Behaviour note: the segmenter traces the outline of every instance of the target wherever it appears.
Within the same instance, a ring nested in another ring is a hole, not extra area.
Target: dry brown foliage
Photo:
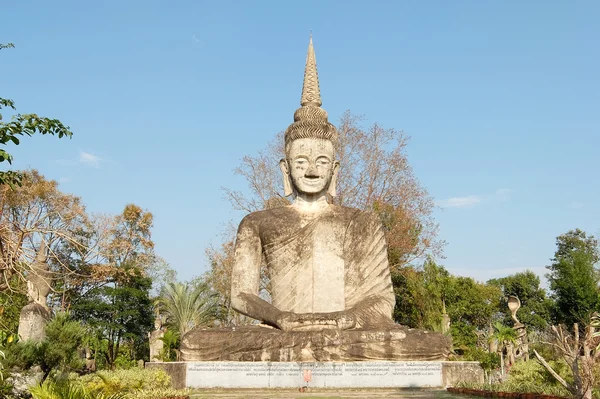
[[[79,197],[60,192],[57,187],[57,182],[47,180],[35,170],[24,172],[22,185],[13,189],[6,185],[0,185],[0,271],[1,275],[0,290],[11,289],[11,281],[14,276],[24,281],[28,273],[35,273],[31,266],[43,241],[48,253],[48,257],[56,261],[60,258],[55,255],[63,245],[68,245],[77,251],[83,250],[82,238],[81,234],[86,228],[89,222],[83,206]],[[69,272],[69,265],[64,265],[62,272]]]
[[[152,226],[152,214],[142,210],[138,205],[128,204],[121,215],[88,215],[79,197],[61,192],[56,181],[48,180],[35,170],[24,171],[22,186],[13,188],[0,184],[0,290],[12,289],[18,285],[22,291],[24,285],[18,283],[38,277],[46,280],[51,289],[55,294],[54,283],[60,281],[61,307],[69,306],[64,292],[126,278],[118,266],[128,262],[145,269],[154,259],[150,230]],[[45,248],[45,258],[50,270],[36,277],[35,257],[40,248]]]

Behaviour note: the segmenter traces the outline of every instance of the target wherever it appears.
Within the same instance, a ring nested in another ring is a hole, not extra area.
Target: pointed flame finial
[[[322,104],[319,85],[316,61],[312,38],[312,32],[311,32],[307,54],[302,93],[301,100],[301,106],[306,106],[310,105],[320,107]]]
[[[294,140],[302,138],[313,138],[329,140],[336,143],[338,139],[338,134],[335,126],[328,122],[328,116],[326,111],[321,107],[322,103],[320,91],[316,63],[316,59],[312,39],[312,31],[311,34],[306,60],[301,102],[301,106],[294,114],[294,122],[286,129],[284,137],[286,146]]]

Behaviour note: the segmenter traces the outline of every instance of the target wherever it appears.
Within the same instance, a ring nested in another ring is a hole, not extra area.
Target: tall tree
[[[506,325],[513,325],[510,311],[507,305],[507,298],[512,295],[518,297],[521,303],[521,307],[517,316],[521,322],[525,324],[527,328],[541,331],[546,328],[551,317],[551,310],[554,305],[552,300],[548,298],[544,289],[540,287],[540,278],[530,270],[526,270],[506,277],[488,280],[488,284],[498,286],[502,291],[503,296],[500,298],[499,309],[503,312],[504,316],[502,323]]]
[[[4,147],[9,144],[20,145],[19,136],[31,136],[36,133],[44,135],[48,134],[58,136],[59,138],[72,136],[70,129],[58,120],[39,116],[30,112],[29,114],[18,114],[12,115],[10,122],[2,122],[2,114],[0,114],[0,145]],[[0,171],[0,184],[5,184],[13,187],[21,183],[22,175],[20,172],[10,171]],[[16,111],[15,103],[12,100],[0,97],[0,110],[8,108]],[[0,163],[5,162],[12,163],[13,157],[7,151],[0,147]],[[0,44],[0,50],[15,47],[11,42],[7,44]]]
[[[583,230],[575,229],[557,237],[556,241],[557,249],[551,265],[547,266],[548,272],[547,277],[556,303],[555,312],[556,322],[571,325],[578,322],[584,325],[589,324],[592,312],[600,310],[600,292],[599,288],[600,276],[597,266],[600,256],[598,242],[593,236],[588,236]]]
[[[152,303],[150,296],[152,281],[148,274],[150,267],[156,258],[153,251],[154,244],[151,238],[152,214],[133,204],[129,204],[124,207],[123,212],[115,217],[99,216],[93,220],[94,227],[90,242],[87,247],[91,251],[78,260],[82,265],[73,279],[68,281],[70,305],[76,317],[92,327],[100,338],[108,342],[108,349],[105,354],[107,364],[113,368],[123,342],[129,342],[136,349],[138,358],[145,355],[147,347],[147,334],[152,328],[154,320]]]
[[[80,298],[72,304],[72,311],[74,316],[92,328],[96,335],[107,344],[107,349],[104,354],[107,366],[114,369],[119,350],[124,342],[130,342],[136,350],[138,358],[146,355],[147,334],[152,330],[154,319],[152,302],[149,293],[153,283],[140,267],[122,264],[114,274],[109,284],[102,286],[97,286],[88,291]]]
[[[206,282],[218,296],[220,305],[222,312],[218,318],[227,326],[245,324],[241,321],[245,317],[231,308],[231,278],[234,256],[234,242],[232,238],[224,240],[220,247],[209,246],[206,250],[206,255],[210,264],[210,269],[206,275]]]
[[[451,332],[453,339],[453,344],[455,348],[463,350],[468,350],[476,347],[478,343],[478,335],[489,328],[498,314],[498,300],[502,295],[500,289],[495,286],[480,283],[469,277],[450,276],[445,290],[446,308],[451,321]]]
[[[442,316],[446,298],[446,292],[451,276],[444,267],[438,265],[431,259],[427,259],[421,268],[406,266],[396,269],[392,274],[392,279],[396,301],[394,312],[394,321],[415,328],[423,328],[437,331],[441,331]]]
[[[53,273],[58,274],[71,272],[69,264],[62,263],[57,255],[60,247],[68,244],[76,251],[81,251],[83,247],[83,233],[89,221],[80,197],[60,192],[57,181],[48,180],[34,169],[21,173],[21,185],[13,189],[7,184],[0,184],[0,290],[11,289],[11,283],[16,281],[13,277],[23,280],[27,279],[27,273],[34,273],[30,266],[33,262],[42,242],[45,244],[49,261],[53,266]]]
[[[114,280],[114,274],[124,265],[134,266],[143,270],[149,276],[160,272],[156,269],[163,269],[165,279],[170,272],[164,267],[158,265],[162,260],[154,255],[154,244],[151,238],[151,230],[153,222],[153,215],[149,212],[134,204],[127,204],[121,214],[115,216],[109,215],[93,215],[86,231],[84,243],[82,251],[70,245],[65,245],[57,252],[62,263],[69,264],[74,272],[63,278],[60,282],[62,286],[61,297],[61,308],[67,308],[72,299],[99,285],[104,285]]]
[[[117,266],[125,264],[133,263],[138,267],[145,269],[149,267],[154,260],[154,254],[153,252],[154,244],[151,238],[151,229],[153,225],[153,215],[134,204],[127,204],[122,213],[115,218],[115,224],[111,232],[111,242],[104,251],[109,264]]]

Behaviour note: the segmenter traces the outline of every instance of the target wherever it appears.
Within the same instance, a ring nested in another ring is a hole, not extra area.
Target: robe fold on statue
[[[391,322],[394,303],[394,297],[388,263],[385,239],[380,223],[374,215],[349,208],[330,206],[327,210],[310,220],[302,222],[293,208],[289,207],[271,211],[271,218],[262,218],[259,228],[262,247],[269,277],[272,302],[277,309],[298,313],[323,313],[349,310],[368,297],[378,304],[372,310],[380,313],[376,319],[386,318]],[[286,220],[288,228],[282,230],[274,220]],[[275,224],[280,234],[274,234],[269,227]]]

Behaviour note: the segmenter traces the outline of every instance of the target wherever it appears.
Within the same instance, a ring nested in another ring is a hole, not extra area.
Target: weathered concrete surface
[[[147,334],[149,338],[150,358],[150,362],[156,362],[160,361],[160,356],[162,351],[164,347],[164,343],[161,338],[163,338],[166,332],[162,329],[157,329]]]
[[[302,362],[198,362],[146,363],[146,368],[162,368],[171,376],[174,388],[190,387],[195,388],[226,388],[230,389],[253,388],[277,389],[284,388],[345,388],[358,389],[362,388],[423,387],[435,388],[455,385],[457,381],[478,382],[483,381],[483,373],[477,362],[328,362],[324,363]]]
[[[145,368],[150,369],[161,369],[165,371],[171,378],[171,384],[174,389],[182,389],[186,387],[187,365],[185,362],[145,362]]]
[[[50,310],[46,307],[36,302],[31,302],[23,307],[20,314],[18,329],[18,334],[21,341],[42,341],[46,337],[45,330],[46,325],[51,316]]]
[[[52,281],[52,276],[47,263],[47,247],[45,241],[42,240],[36,254],[35,259],[27,273],[27,296],[29,300],[28,304],[21,309],[19,322],[18,333],[21,341],[42,341],[45,337],[45,327],[51,316],[51,312],[47,305],[47,295],[49,294]]]
[[[450,386],[455,386],[459,381],[474,383],[484,383],[484,372],[479,363],[475,361],[456,361],[452,362],[443,362],[442,373],[442,378],[443,386],[447,387]]]
[[[346,330],[296,331],[287,332],[271,328],[256,326],[222,329],[197,329],[184,336],[181,347],[182,361],[266,361],[297,362],[358,361],[389,360],[417,360],[428,361],[443,360],[447,358],[450,341],[447,335],[390,324],[384,328],[369,330]]]
[[[295,388],[308,387],[319,388],[416,387],[440,387],[442,383],[442,362],[386,362],[342,362],[310,363],[292,362],[204,362],[188,363],[187,372],[187,386],[194,388]]]

